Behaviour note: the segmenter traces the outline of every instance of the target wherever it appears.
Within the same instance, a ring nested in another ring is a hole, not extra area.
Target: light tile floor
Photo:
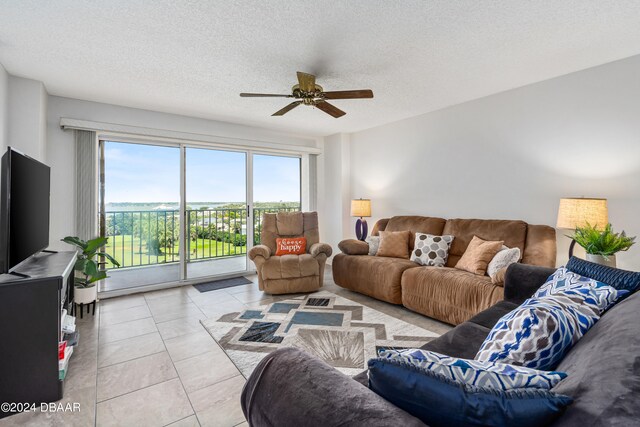
[[[256,275],[248,277],[252,284],[205,293],[201,293],[191,286],[187,286],[103,300],[99,302],[95,317],[90,315],[77,320],[80,336],[80,344],[71,360],[62,403],[80,402],[80,412],[35,412],[19,414],[0,420],[0,426],[160,426],[247,426],[240,405],[240,395],[245,379],[219,346],[199,323],[200,319],[218,317],[223,314],[289,297],[272,297],[258,290]],[[440,333],[448,331],[451,327],[394,305],[388,304],[341,288],[334,284],[328,270],[324,289],[413,324]]]

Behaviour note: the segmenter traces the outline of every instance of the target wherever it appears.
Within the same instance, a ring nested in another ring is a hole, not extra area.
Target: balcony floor
[[[137,267],[118,269],[113,269],[108,272],[109,278],[102,283],[99,289],[100,292],[107,292],[134,288],[142,286],[152,285],[171,282],[176,282],[180,280],[180,267],[179,263],[173,263],[169,264],[161,264],[141,267]],[[246,269],[246,259],[243,254],[242,256],[220,258],[191,262],[187,264],[187,275],[188,279],[194,279],[238,272],[244,272]]]

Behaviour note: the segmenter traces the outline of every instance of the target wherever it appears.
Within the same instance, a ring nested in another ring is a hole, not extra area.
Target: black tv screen
[[[21,153],[9,147],[7,151],[2,157],[1,166],[0,223],[0,273],[6,273],[22,261],[46,248],[49,244],[50,174],[50,168],[44,164]]]

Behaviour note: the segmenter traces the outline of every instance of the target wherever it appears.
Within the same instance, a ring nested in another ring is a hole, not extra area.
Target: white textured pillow
[[[493,279],[499,270],[503,269],[510,265],[519,261],[520,257],[520,248],[509,248],[503,245],[502,249],[499,251],[489,263],[487,267],[487,274]]]
[[[377,254],[379,248],[380,242],[380,236],[368,236],[365,241],[367,242],[369,246],[369,250],[368,255],[373,256]]]

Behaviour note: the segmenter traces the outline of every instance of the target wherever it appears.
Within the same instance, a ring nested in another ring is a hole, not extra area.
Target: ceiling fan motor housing
[[[292,87],[292,95],[296,98],[302,100],[304,105],[314,105],[318,102],[324,100],[323,90],[322,86],[316,84],[314,85],[315,89],[313,92],[306,92],[300,89],[299,84],[297,84]]]

